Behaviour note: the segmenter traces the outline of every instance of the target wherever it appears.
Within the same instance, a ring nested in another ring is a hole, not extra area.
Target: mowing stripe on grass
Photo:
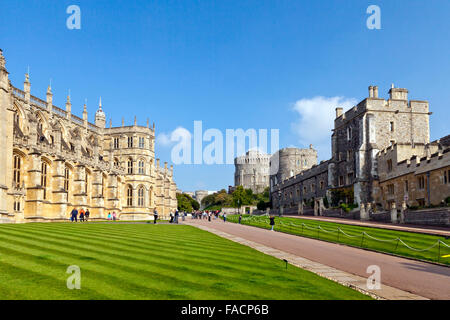
[[[29,299],[367,299],[368,297],[311,273],[297,268],[291,268],[287,273],[282,262],[252,249],[190,226],[113,224],[60,224],[0,225],[0,299],[24,298]],[[81,268],[82,280],[82,290],[70,290],[66,288],[66,268],[70,265],[77,265]]]

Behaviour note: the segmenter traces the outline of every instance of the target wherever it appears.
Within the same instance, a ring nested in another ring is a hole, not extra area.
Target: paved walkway
[[[204,229],[237,242],[245,244],[267,254],[275,256],[282,259],[286,259],[293,264],[343,284],[385,299],[450,299],[450,268],[433,264],[417,261],[332,243],[267,230],[254,227],[216,220],[209,222],[205,220],[197,220],[187,219],[185,223]],[[369,275],[366,271],[369,265],[376,265],[380,267],[382,288],[378,290],[366,290],[366,280]]]
[[[340,218],[331,217],[315,216],[289,215],[285,215],[285,217],[302,219],[313,220],[317,220],[321,221],[338,223],[351,225],[355,225],[359,226],[381,228],[402,231],[414,232],[435,235],[440,235],[450,237],[450,228],[429,226],[409,225],[396,225],[388,223],[379,222],[371,221],[370,222]]]

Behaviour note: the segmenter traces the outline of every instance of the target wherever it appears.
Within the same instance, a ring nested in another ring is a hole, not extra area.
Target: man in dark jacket
[[[155,225],[158,218],[158,213],[155,207],[154,212],[154,223]]]
[[[275,230],[274,229],[275,221],[274,222],[275,217],[274,216],[270,216],[269,219],[270,219],[271,231]]]
[[[75,207],[71,212],[71,221],[74,222],[74,221],[77,222],[77,218],[78,212]]]

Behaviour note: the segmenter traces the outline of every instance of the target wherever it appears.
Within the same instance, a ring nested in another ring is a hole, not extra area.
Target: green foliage
[[[267,188],[261,193],[255,193],[250,189],[244,189],[243,186],[238,186],[232,194],[228,194],[225,189],[220,190],[220,191],[213,194],[206,196],[202,201],[202,205],[206,208],[204,209],[214,208],[233,207],[252,206],[256,205],[260,202],[264,202],[266,207],[270,206],[269,201],[269,188]]]
[[[260,200],[257,204],[257,209],[260,210],[266,210],[270,205],[270,203],[263,201],[265,200]]]
[[[358,205],[356,204],[351,204],[341,203],[341,205],[339,207],[343,209],[344,211],[348,213],[349,212],[354,209],[358,207]]]
[[[354,194],[353,187],[348,187],[350,188],[343,188],[335,189],[331,190],[331,197],[332,207],[336,207],[340,205],[340,203],[351,204],[354,202]]]
[[[445,199],[446,204],[450,205],[450,196]]]
[[[191,212],[194,210],[198,210],[200,206],[199,203],[190,196],[186,194],[177,193],[176,197],[177,197],[178,206],[178,210],[181,211],[187,212]]]
[[[323,199],[323,203],[326,208],[329,208],[329,203],[327,197],[324,197]]]

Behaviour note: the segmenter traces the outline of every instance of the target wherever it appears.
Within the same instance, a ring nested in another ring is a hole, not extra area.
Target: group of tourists
[[[196,211],[192,213],[192,219],[202,219],[210,221],[213,219],[216,220],[219,216],[220,212],[219,210],[211,211],[208,210],[204,211]]]
[[[109,213],[107,218],[109,221],[113,220],[111,221],[116,221],[118,218],[115,212],[111,213],[113,214]]]
[[[89,209],[84,210],[84,207],[79,210],[76,209],[78,208],[73,208],[73,209],[70,214],[70,220],[73,222],[78,222],[78,220],[81,222],[85,222],[89,221],[90,213]],[[117,216],[116,212],[108,213],[107,220],[112,221],[114,221],[118,220],[118,216]]]
[[[88,221],[90,216],[90,212],[89,209],[86,209],[86,212],[82,207],[79,211],[75,208],[72,209],[71,214],[70,220],[73,222],[77,222],[79,217],[79,221],[82,222]]]
[[[179,211],[177,210],[175,210],[175,213],[170,212],[170,218],[169,223],[174,223],[178,224],[179,215]],[[184,217],[185,213],[183,213],[183,220],[184,222]]]

